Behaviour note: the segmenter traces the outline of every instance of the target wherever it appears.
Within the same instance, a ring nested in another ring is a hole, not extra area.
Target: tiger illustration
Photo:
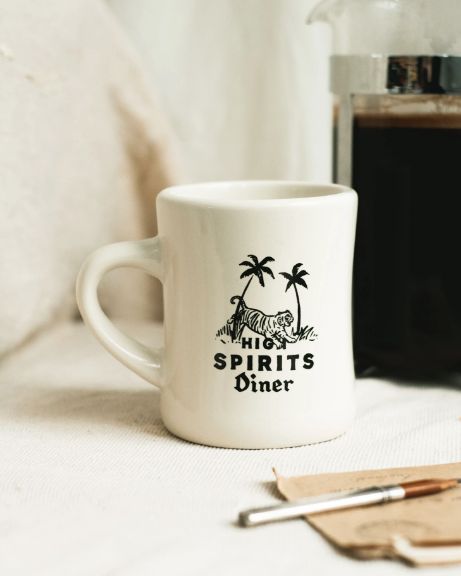
[[[228,326],[219,331],[230,335],[235,320],[237,325],[236,335],[238,341],[245,325],[252,331],[273,341],[277,349],[283,348],[286,341],[292,343],[297,341],[297,337],[291,335],[286,332],[286,327],[290,326],[294,320],[292,313],[288,310],[272,315],[267,315],[261,311],[256,309],[248,308],[241,296],[233,296],[230,301],[232,305],[240,301],[237,319],[234,314],[228,321]]]

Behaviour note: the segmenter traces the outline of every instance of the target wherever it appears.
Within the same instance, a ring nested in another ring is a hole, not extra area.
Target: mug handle
[[[162,281],[162,263],[159,239],[155,237],[147,240],[122,242],[105,246],[92,253],[83,264],[78,276],[76,288],[77,303],[83,319],[103,346],[116,358],[137,374],[157,387],[161,387],[161,375],[163,355],[163,351],[159,349],[151,350],[139,342],[120,331],[109,319],[101,308],[97,294],[98,286],[104,274],[113,269],[121,267],[130,267],[139,268],[156,278]]]

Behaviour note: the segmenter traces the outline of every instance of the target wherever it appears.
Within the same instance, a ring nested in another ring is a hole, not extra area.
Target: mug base
[[[237,450],[265,450],[282,449],[299,448],[305,446],[314,445],[335,440],[344,435],[350,428],[352,423],[342,429],[320,437],[313,437],[304,439],[285,442],[250,442],[246,443],[229,441],[225,440],[219,441],[213,441],[191,434],[184,433],[181,431],[176,430],[174,426],[170,426],[164,423],[165,428],[174,436],[182,440],[195,444],[213,448],[221,448]]]

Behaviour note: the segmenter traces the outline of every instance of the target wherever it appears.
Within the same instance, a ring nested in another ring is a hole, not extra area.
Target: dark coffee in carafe
[[[354,276],[354,342],[357,373],[373,368],[383,373],[413,376],[428,376],[461,370],[461,110],[459,99],[446,96],[412,105],[411,96],[405,100],[389,97],[384,105],[369,105],[364,97],[354,112],[352,147],[352,183],[359,196],[359,203]]]
[[[421,380],[461,372],[461,280],[460,263],[461,239],[459,234],[461,141],[461,36],[459,31],[461,0],[323,0],[316,4],[308,19],[310,25],[320,24],[318,34],[328,31],[330,90],[334,97],[335,136],[333,142],[334,181],[357,189],[359,200],[354,280],[354,354],[358,374],[378,373]]]

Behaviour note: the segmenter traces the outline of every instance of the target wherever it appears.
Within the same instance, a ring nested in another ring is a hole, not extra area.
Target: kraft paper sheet
[[[307,521],[337,547],[348,554],[363,558],[398,557],[416,565],[442,564],[461,561],[461,485],[457,487],[435,495],[378,505],[306,516]],[[428,478],[461,478],[461,463],[441,465],[314,475],[288,478],[276,474],[278,489],[287,500],[295,500],[330,492],[359,489],[377,485],[391,484]]]

